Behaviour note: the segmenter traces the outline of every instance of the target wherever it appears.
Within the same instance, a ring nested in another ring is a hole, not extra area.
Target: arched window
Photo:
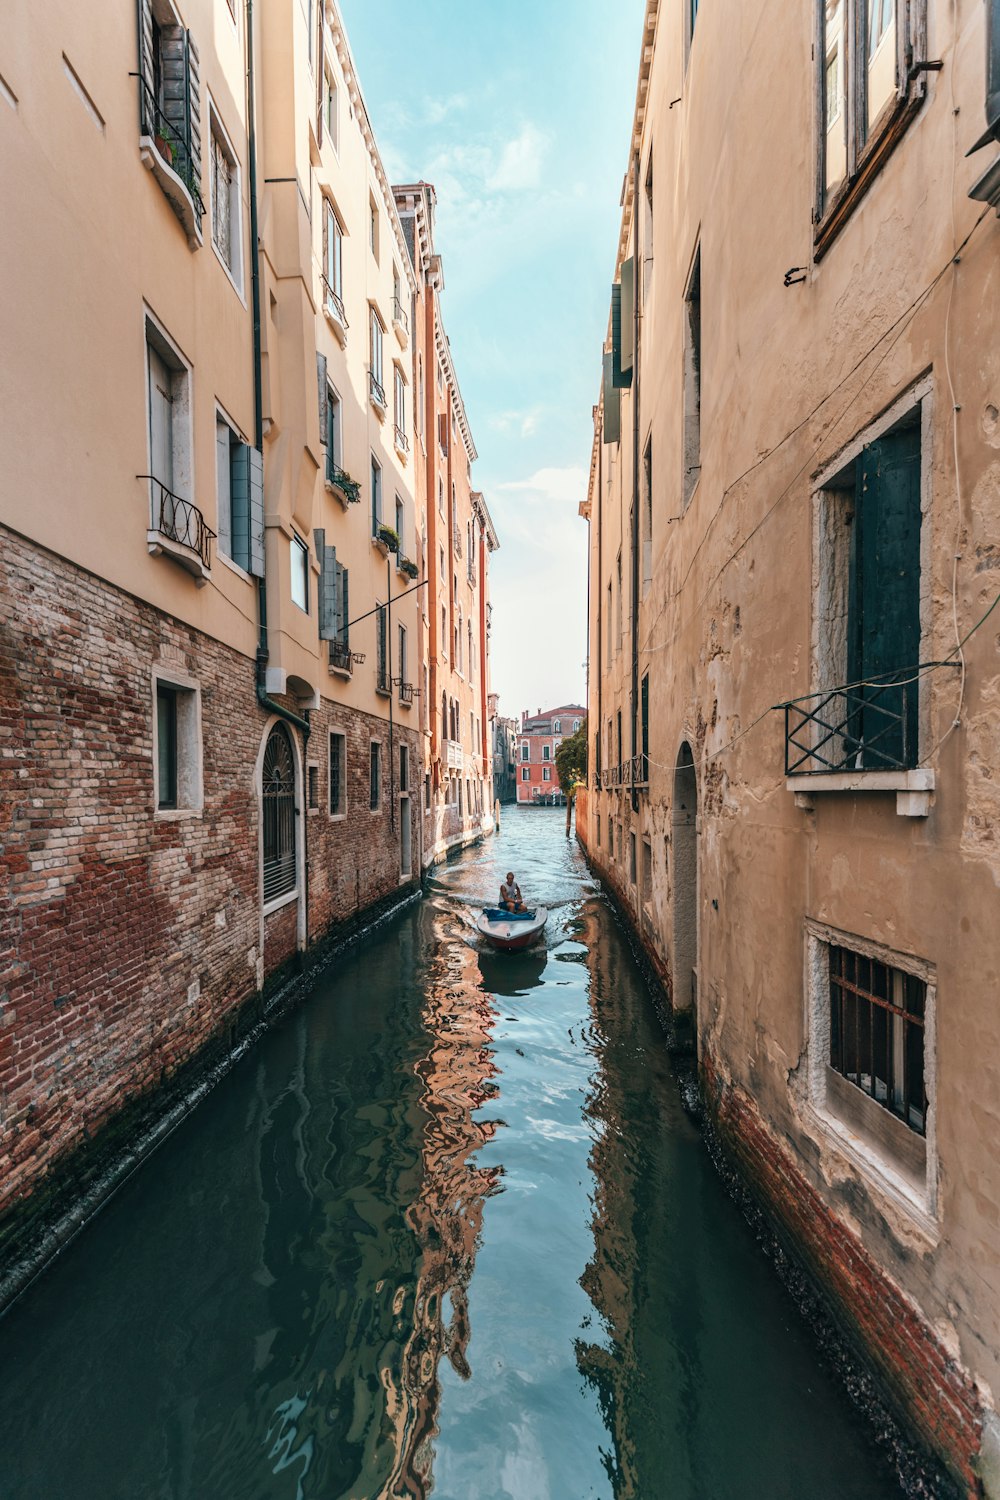
[[[449,740],[449,720],[447,695],[442,692],[442,740]]]
[[[297,881],[296,858],[295,775],[292,746],[286,726],[279,723],[272,728],[265,747],[262,774],[263,853],[263,898],[266,903],[295,889]]]

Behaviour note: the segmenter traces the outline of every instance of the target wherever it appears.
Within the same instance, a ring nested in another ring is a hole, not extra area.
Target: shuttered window
[[[329,811],[332,816],[343,816],[346,811],[346,736],[339,732],[331,732],[329,744]]]
[[[379,809],[381,800],[381,746],[379,742],[372,741],[370,745],[370,809],[374,811]]]
[[[289,734],[283,723],[272,727],[266,744],[262,772],[263,898],[266,903],[294,890],[296,886],[296,819],[294,761]]]
[[[211,193],[213,242],[220,256],[231,272],[234,268],[233,237],[233,205],[234,167],[220,134],[213,128],[211,147]]]

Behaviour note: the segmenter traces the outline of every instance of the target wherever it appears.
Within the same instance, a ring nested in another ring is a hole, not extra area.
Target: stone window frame
[[[344,821],[348,814],[348,797],[347,752],[348,738],[346,729],[335,723],[330,727],[328,734],[327,814],[330,822]],[[341,739],[341,781],[339,810],[335,811],[330,807],[330,768],[332,764],[332,743],[335,737]]]
[[[369,811],[372,816],[382,815],[385,800],[384,790],[383,744],[381,738],[371,737],[369,743]],[[372,750],[377,750],[377,762],[373,757]],[[373,800],[373,793],[377,800]],[[375,775],[371,775],[374,769]]]
[[[149,306],[144,302],[142,311],[143,321],[147,464],[148,473],[153,474],[152,434],[150,424],[150,385],[151,379],[149,350],[153,349],[171,370],[171,393],[175,408],[171,423],[171,432],[173,493],[194,504],[195,456],[194,452],[193,367],[179,346]],[[153,524],[154,492],[150,484],[151,525]]]
[[[208,106],[208,137],[209,195],[208,216],[211,228],[210,236],[213,252],[245,309],[247,305],[245,295],[245,262],[243,224],[243,173],[240,161],[210,88],[207,92]],[[216,138],[220,142],[231,169],[230,190],[230,237],[234,263],[231,267],[226,261],[216,242],[214,220],[214,149]]]
[[[938,1230],[937,1072],[937,972],[934,963],[885,944],[808,917],[804,925],[804,978],[807,1106],[810,1122],[827,1143],[852,1165],[869,1186],[875,1189],[928,1235],[936,1239]],[[829,1076],[833,1071],[828,1062],[830,1025],[829,947],[840,946],[918,977],[925,984],[924,1067],[927,1108],[925,1136],[919,1137],[887,1109],[847,1082],[844,1088],[831,1087]],[[923,1172],[916,1172],[903,1156],[916,1154],[915,1142],[923,1143]]]
[[[157,663],[151,670],[152,805],[154,817],[161,821],[177,821],[202,817],[204,809],[204,754],[202,724],[201,683],[187,673],[166,663]],[[159,808],[158,720],[157,705],[157,689],[162,684],[178,694],[177,737],[177,793],[179,806],[172,808]]]

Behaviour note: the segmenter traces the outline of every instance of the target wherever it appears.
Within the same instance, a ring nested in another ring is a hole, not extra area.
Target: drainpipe
[[[633,773],[637,748],[638,679],[639,549],[638,545],[640,514],[639,454],[640,426],[639,395],[640,279],[639,274],[641,246],[638,197],[639,193],[639,150],[634,153],[633,172],[633,324],[633,498],[631,536],[632,558],[632,652],[631,749]],[[634,813],[638,811],[639,799],[634,783],[634,773],[631,778],[631,805]]]
[[[603,769],[603,754],[601,749],[603,733],[603,667],[601,656],[604,634],[602,623],[604,591],[602,557],[603,511],[603,408],[597,407],[598,463],[597,528],[597,665],[597,696],[598,716],[596,753],[595,758],[599,766]]]
[[[254,443],[259,453],[263,452],[263,414],[260,280],[257,181],[253,0],[246,0],[248,153],[254,392]],[[306,800],[306,778],[305,753],[310,732],[309,710],[300,716],[275,701],[266,691],[266,668],[269,657],[267,627],[266,581],[262,575],[257,581],[258,621],[258,643],[255,662],[255,681],[257,701],[264,710],[279,717],[300,730],[303,737],[303,804]],[[308,946],[308,869],[307,818],[302,816],[304,886],[305,936]]]

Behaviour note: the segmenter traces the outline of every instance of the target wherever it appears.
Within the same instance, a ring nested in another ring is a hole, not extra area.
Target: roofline
[[[486,533],[490,552],[498,550],[500,543],[484,497],[483,492],[473,491],[470,496],[474,511],[477,515]]]
[[[417,291],[416,279],[403,233],[392,188],[388,180],[374,134],[343,19],[335,0],[324,0],[325,16],[341,66],[348,91],[356,109],[360,126],[383,198],[394,234],[402,265],[412,293]]]

